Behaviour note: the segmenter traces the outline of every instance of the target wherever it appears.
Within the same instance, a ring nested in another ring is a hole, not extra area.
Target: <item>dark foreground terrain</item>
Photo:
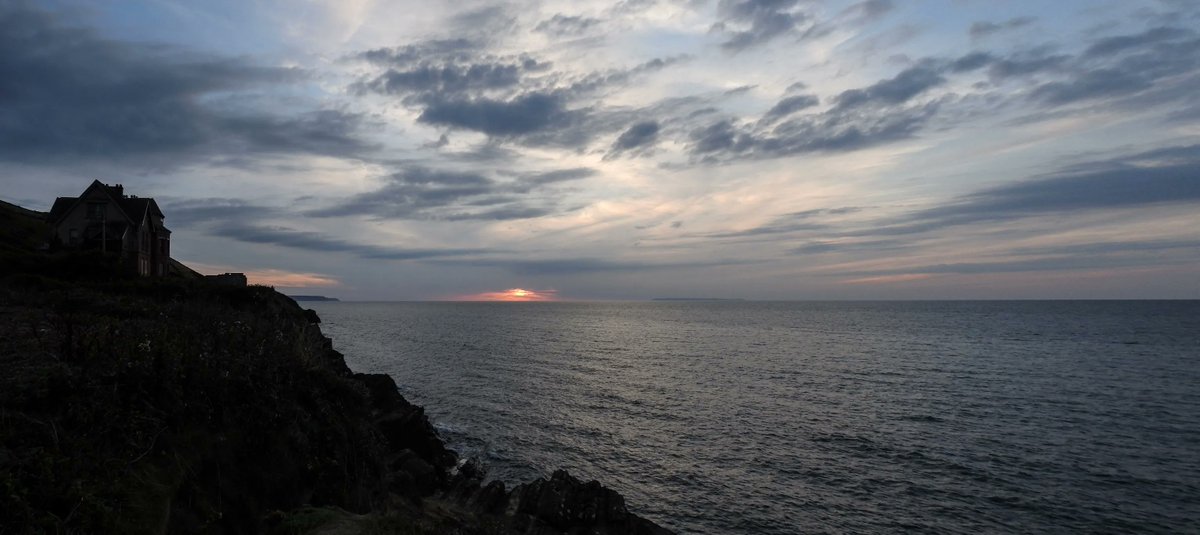
[[[113,260],[99,255],[38,252],[38,214],[6,207],[0,257],[0,533],[636,533],[667,533],[664,529],[627,511],[622,496],[594,482],[584,483],[563,472],[509,489],[499,482],[486,483],[482,468],[448,450],[419,407],[406,402],[388,375],[354,374],[318,327],[318,316],[268,287],[223,287],[181,278],[150,280],[122,275]]]

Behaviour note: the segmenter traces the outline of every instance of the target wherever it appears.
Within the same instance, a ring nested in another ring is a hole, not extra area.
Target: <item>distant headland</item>
[[[298,302],[309,301],[321,301],[334,302],[341,301],[337,298],[318,295],[289,295],[289,297]]]

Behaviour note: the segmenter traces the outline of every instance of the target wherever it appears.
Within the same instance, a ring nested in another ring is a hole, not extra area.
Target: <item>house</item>
[[[48,221],[54,230],[55,243],[66,248],[83,249],[118,254],[124,262],[142,276],[163,276],[170,271],[170,230],[163,226],[164,216],[154,199],[125,195],[122,184],[110,186],[94,180],[79,197],[58,197],[48,214]]]

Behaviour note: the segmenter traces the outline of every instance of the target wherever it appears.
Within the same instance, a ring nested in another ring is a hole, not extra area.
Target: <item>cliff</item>
[[[582,483],[564,472],[511,489],[496,481],[485,485],[481,469],[447,449],[420,408],[402,398],[390,376],[354,374],[320,331],[318,316],[268,287],[220,287],[193,280],[130,278],[102,256],[52,256],[13,248],[0,270],[0,533],[665,533],[661,527],[628,512],[620,495],[594,482]]]

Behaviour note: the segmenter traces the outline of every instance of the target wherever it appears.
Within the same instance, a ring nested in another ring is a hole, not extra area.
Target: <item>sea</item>
[[[304,303],[319,312],[323,329],[354,371],[390,374],[409,400],[422,406],[453,450],[484,462],[491,478],[515,485],[563,468],[583,479],[596,479],[625,495],[629,509],[680,533],[755,534],[832,533],[982,533],[987,532],[1200,533],[1200,301],[768,302],[736,301],[649,301],[565,303],[352,302]]]

